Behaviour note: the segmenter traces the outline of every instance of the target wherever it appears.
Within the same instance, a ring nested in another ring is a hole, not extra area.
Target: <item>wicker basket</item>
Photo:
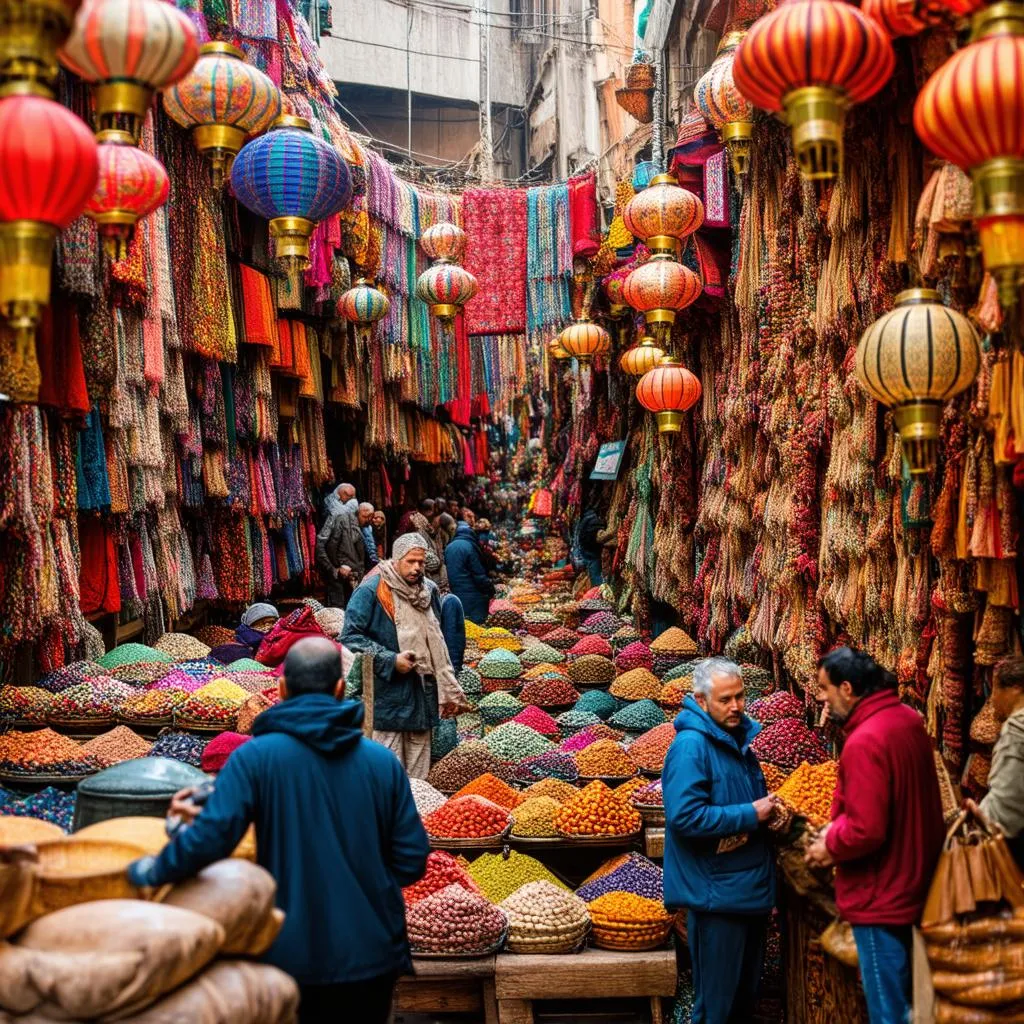
[[[131,862],[147,854],[146,849],[139,845],[95,839],[82,839],[75,837],[36,844],[39,855],[38,882],[38,900],[41,913],[47,913],[84,902],[106,899],[130,899],[139,897],[139,891],[127,880],[126,869]]]
[[[532,932],[517,937],[511,928],[506,946],[508,952],[525,954],[534,953],[554,954],[579,952],[583,948],[590,928],[590,921],[585,921],[579,924],[561,928],[537,928]]]
[[[655,69],[653,63],[636,62],[628,65],[625,70],[625,86],[630,89],[642,90],[655,89]]]
[[[14,846],[59,840],[63,839],[64,834],[59,826],[33,818],[9,816],[0,816],[0,846]]]
[[[603,949],[623,951],[649,951],[661,947],[668,939],[673,927],[673,918],[662,924],[641,928],[630,926],[618,927],[610,924],[594,925],[591,932],[592,944]]]

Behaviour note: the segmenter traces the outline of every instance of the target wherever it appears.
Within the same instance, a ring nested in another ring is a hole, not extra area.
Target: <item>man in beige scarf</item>
[[[395,752],[412,777],[426,778],[430,765],[431,730],[441,718],[454,717],[469,706],[455,674],[440,623],[440,598],[437,586],[425,577],[425,559],[431,543],[419,534],[405,534],[395,541],[392,560],[381,562],[378,575],[366,580],[354,593],[347,608],[341,643],[352,651],[374,658],[373,738]]]

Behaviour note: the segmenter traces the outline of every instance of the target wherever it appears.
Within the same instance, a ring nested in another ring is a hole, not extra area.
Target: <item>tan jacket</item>
[[[1008,838],[1014,838],[1024,832],[1024,709],[1019,709],[1003,724],[999,737],[993,749],[992,763],[988,778],[989,792],[980,804],[981,811],[991,820],[999,825]]]

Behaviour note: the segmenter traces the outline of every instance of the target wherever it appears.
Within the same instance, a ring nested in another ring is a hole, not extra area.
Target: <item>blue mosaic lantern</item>
[[[270,220],[270,234],[275,240],[275,256],[289,270],[300,270],[309,267],[309,240],[317,222],[339,212],[347,206],[352,196],[351,174],[346,163],[330,144],[314,135],[306,118],[288,114],[276,119],[266,134],[246,144],[239,153],[231,167],[231,184],[236,197],[246,208]]]

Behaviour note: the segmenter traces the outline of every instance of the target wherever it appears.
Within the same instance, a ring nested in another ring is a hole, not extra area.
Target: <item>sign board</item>
[[[618,475],[626,445],[625,440],[601,444],[594,467],[590,475],[590,480],[616,480]]]

